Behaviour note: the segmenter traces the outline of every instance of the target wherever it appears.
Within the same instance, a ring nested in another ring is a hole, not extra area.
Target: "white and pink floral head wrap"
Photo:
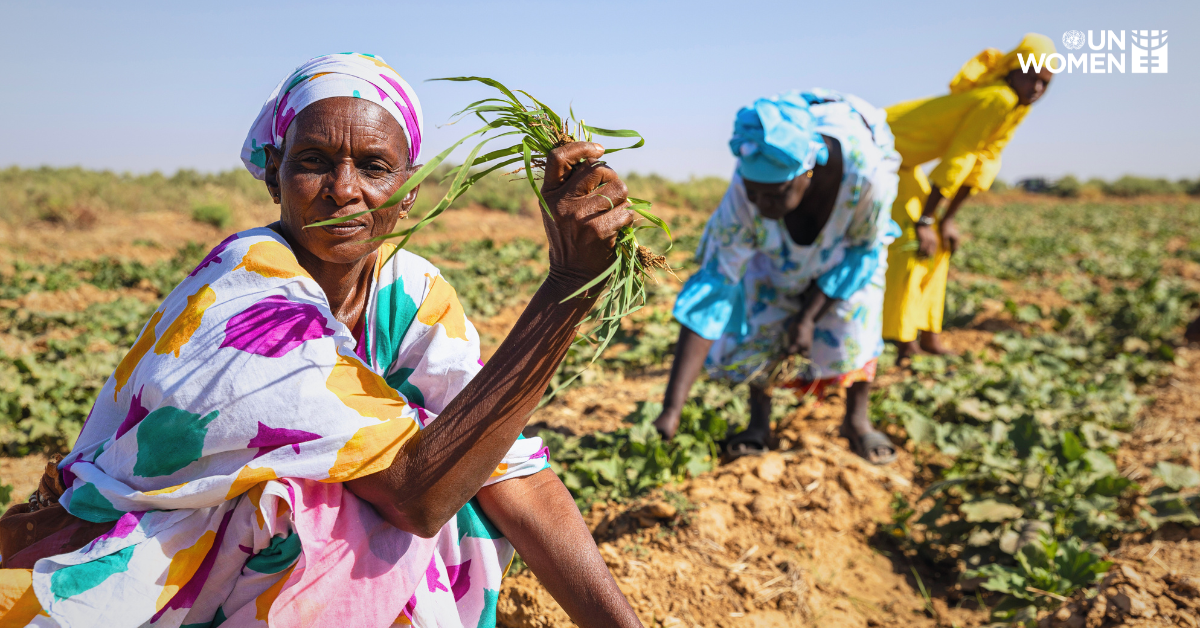
[[[280,146],[290,124],[297,114],[310,104],[330,97],[357,97],[376,103],[392,114],[404,129],[408,142],[410,164],[416,162],[421,146],[423,119],[420,103],[409,84],[379,56],[361,53],[337,53],[313,58],[296,69],[276,87],[253,123],[242,148],[241,158],[247,169],[258,179],[264,179],[266,159],[264,145]]]

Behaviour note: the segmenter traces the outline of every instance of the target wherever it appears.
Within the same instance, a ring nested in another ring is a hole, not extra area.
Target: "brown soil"
[[[952,585],[911,565],[878,536],[879,524],[889,521],[892,493],[915,495],[918,471],[909,452],[900,451],[897,463],[880,468],[862,462],[835,433],[843,411],[842,400],[836,397],[796,409],[779,435],[780,452],[730,463],[700,477],[628,504],[599,504],[587,516],[608,566],[645,624],[656,626],[979,626],[987,623],[987,615]],[[1200,540],[1175,526],[1130,541],[1112,553],[1118,564],[1092,601],[1080,596],[1041,618],[1044,626],[1082,627],[1183,625],[1200,628],[1196,602],[1200,596]],[[107,256],[151,262],[167,258],[189,240],[211,246],[228,234],[173,213],[106,216],[85,232],[40,223],[18,228],[0,221],[0,270],[17,258],[35,262]],[[1141,424],[1124,442],[1116,458],[1123,474],[1153,488],[1150,470],[1159,459],[1200,467],[1200,349],[1183,349],[1172,378],[1157,390]],[[646,373],[626,377],[585,375],[584,383],[535,413],[530,424],[573,433],[617,429],[639,401],[660,398],[668,375],[664,364]],[[532,211],[518,216],[473,207],[448,212],[420,236],[421,241],[530,238],[541,240],[541,217]],[[570,626],[570,620],[528,569],[505,579],[499,610],[500,625],[516,628]],[[988,302],[969,329],[947,330],[942,339],[954,351],[985,351],[994,332],[1025,329],[998,302]],[[41,454],[0,460],[0,482],[14,485],[13,499],[20,500],[35,488],[46,460]],[[27,295],[19,308],[78,311],[112,296],[81,288],[53,295]],[[477,323],[487,358],[513,325],[523,308],[518,305]],[[1005,293],[1018,302],[1057,306],[1058,294],[1004,283]],[[238,213],[238,230],[271,221],[270,206]],[[879,375],[880,385],[901,376],[894,370]],[[1173,272],[1200,275],[1190,263]],[[152,239],[158,247],[133,242]]]
[[[745,458],[670,489],[686,496],[691,508],[680,514],[665,491],[623,506],[603,505],[587,518],[609,567],[644,623],[649,626],[978,626],[988,624],[988,613],[951,582],[941,581],[916,564],[921,581],[914,578],[911,565],[878,534],[878,526],[889,521],[891,495],[897,491],[914,497],[917,471],[908,452],[901,451],[899,461],[882,469],[862,462],[835,433],[845,407],[836,397],[797,409],[779,436],[781,451],[761,458]],[[1111,554],[1117,564],[1091,601],[1083,594],[1041,616],[1043,627],[1200,626],[1200,528],[1191,534],[1172,525],[1144,538],[1133,537]],[[1159,459],[1200,467],[1200,349],[1184,349],[1173,377],[1158,390],[1148,391],[1155,399],[1116,456],[1123,472],[1152,489],[1150,470]],[[530,424],[573,433],[616,429],[641,400],[660,398],[666,379],[666,368],[645,375],[581,386],[534,414]],[[500,608],[500,625],[517,628],[573,625],[530,571],[506,578]],[[997,329],[1023,330],[1005,311],[982,314],[971,328],[947,330],[942,339],[954,351],[984,351]],[[901,376],[896,369],[879,375],[879,385]],[[921,584],[932,593],[927,602],[920,592]]]
[[[181,247],[192,241],[208,247],[214,246],[230,233],[268,224],[278,219],[277,208],[269,205],[247,205],[234,208],[234,225],[224,230],[196,222],[178,212],[106,213],[86,230],[40,221],[23,224],[0,220],[0,270],[7,272],[7,267],[16,259],[31,263],[46,263],[105,257],[151,263],[170,258]],[[446,241],[470,241],[488,238],[500,243],[522,237],[544,242],[541,214],[533,210],[514,214],[471,206],[448,211],[413,238],[415,244],[429,244]],[[666,219],[695,212],[655,206],[655,212]]]
[[[14,487],[10,498],[13,503],[24,501],[37,487],[42,476],[49,457],[42,454],[35,454],[17,458],[0,456],[0,485],[8,484]]]
[[[913,493],[916,470],[909,453],[901,450],[898,461],[886,467],[871,466],[849,450],[847,441],[835,436],[845,408],[837,396],[797,408],[778,435],[780,451],[761,457],[743,458],[692,480],[631,503],[600,505],[587,516],[608,566],[647,626],[788,626],[818,624],[824,626],[977,625],[986,618],[968,602],[955,609],[960,600],[934,596],[928,609],[907,561],[893,558],[873,541],[879,524],[889,521],[892,492]],[[662,368],[647,374],[579,386],[533,415],[531,425],[574,433],[616,429],[640,401],[661,398],[668,372]],[[573,625],[530,571],[505,579],[499,624],[515,628]],[[947,331],[947,344],[964,349],[980,349],[990,333]],[[688,509],[679,513],[667,497],[671,491],[687,496]],[[896,378],[894,371],[880,378]]]

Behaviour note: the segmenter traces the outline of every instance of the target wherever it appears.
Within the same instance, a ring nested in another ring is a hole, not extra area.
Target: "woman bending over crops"
[[[1033,103],[1042,96],[1052,76],[1049,69],[1021,71],[1019,55],[1026,59],[1055,53],[1053,41],[1037,34],[1028,34],[1017,47],[1006,54],[989,48],[967,62],[951,82],[949,95],[899,103],[887,108],[887,121],[895,136],[895,145],[903,159],[897,196],[892,209],[892,218],[903,227],[903,234],[890,246],[884,309],[883,338],[898,343],[901,360],[921,351],[936,354],[948,353],[937,337],[941,333],[950,256],[959,248],[961,237],[954,219],[962,203],[974,192],[990,188],[1001,166],[1000,154]],[[934,160],[941,160],[927,178],[920,165]],[[943,198],[951,199],[940,218],[937,209]]]
[[[381,58],[350,53],[314,58],[281,82],[255,121],[242,153],[245,163],[281,207],[279,222],[228,237],[167,297],[104,387],[72,452],[48,473],[36,498],[6,513],[0,539],[6,569],[0,570],[0,625],[79,626],[494,626],[500,579],[516,549],[578,625],[640,626],[606,568],[570,494],[549,468],[540,439],[520,439],[520,432],[594,300],[566,298],[612,263],[616,232],[632,221],[621,180],[598,160],[603,148],[591,143],[570,143],[549,154],[542,190],[555,218],[544,220],[551,270],[512,332],[485,367],[479,360],[479,339],[450,285],[422,258],[370,239],[393,231],[415,201],[416,190],[389,208],[388,200],[416,170],[422,131],[421,107],[410,87]],[[354,215],[342,224],[309,228],[314,222]]]
[[[868,416],[869,389],[883,345],[880,332],[886,248],[898,231],[886,211],[895,196],[898,159],[883,111],[855,97],[826,90],[792,92],[758,100],[738,112],[730,146],[739,163],[727,192],[707,226],[696,254],[701,269],[689,279],[675,303],[674,314],[682,325],[662,412],[655,425],[667,438],[674,435],[689,391],[703,364],[712,376],[750,384],[750,425],[727,442],[726,453],[731,457],[766,451],[770,437],[771,388],[777,385],[819,395],[830,385],[848,387],[847,410],[841,432],[864,458],[881,465],[894,459],[895,451],[887,437],[872,428]]]

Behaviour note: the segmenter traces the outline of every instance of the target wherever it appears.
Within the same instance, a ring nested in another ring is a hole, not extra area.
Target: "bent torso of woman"
[[[835,138],[823,134],[829,153],[828,162],[820,168],[826,171],[819,178],[814,172],[813,188],[804,197],[797,208],[785,216],[783,221],[793,242],[802,246],[811,246],[832,216],[843,176],[843,160],[841,143]]]
[[[944,157],[956,137],[966,133],[980,135],[986,140],[993,140],[1007,136],[1021,121],[1029,108],[1018,104],[1017,94],[1002,81],[960,93],[902,102],[886,108],[888,124],[895,136],[895,147],[903,159],[902,167],[911,167]]]

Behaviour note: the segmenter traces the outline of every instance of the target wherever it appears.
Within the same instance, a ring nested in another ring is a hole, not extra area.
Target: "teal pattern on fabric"
[[[133,471],[137,475],[148,478],[170,475],[184,468],[201,457],[208,424],[217,418],[220,412],[215,410],[203,417],[172,406],[164,406],[149,413],[137,427],[137,440],[138,446],[137,459]]]
[[[217,628],[227,620],[227,618],[224,613],[223,609],[219,606],[213,619],[207,622],[188,624],[184,624],[179,628]]]
[[[265,168],[266,162],[266,157],[265,148],[256,141],[252,140],[252,145],[251,162],[255,165],[261,168]]]
[[[418,308],[412,298],[406,293],[403,278],[398,276],[395,282],[380,289],[377,294],[376,319],[374,350],[375,363],[386,370],[394,362],[402,340],[416,317]]]
[[[125,513],[115,508],[110,501],[101,494],[94,484],[86,483],[73,489],[67,508],[69,513],[82,519],[97,523],[115,521],[121,518]]]
[[[468,537],[490,539],[503,538],[498,530],[482,512],[481,508],[476,498],[472,498],[456,515],[456,522],[459,536],[458,540],[460,544],[463,538]]]
[[[817,282],[821,291],[831,299],[840,300],[847,300],[871,281],[880,263],[881,255],[886,255],[886,251],[873,247],[862,246],[846,248],[844,260],[820,277]],[[897,235],[899,230],[895,228]]]
[[[57,600],[63,600],[89,590],[99,585],[112,575],[126,571],[135,546],[131,546],[96,560],[57,569],[51,576],[51,591]]]
[[[415,370],[411,368],[402,368],[387,376],[385,380],[389,386],[401,393],[409,402],[421,407],[425,407],[425,402],[423,394],[417,387],[407,381],[409,377]]]
[[[295,563],[302,550],[302,543],[298,534],[294,533],[287,537],[273,536],[269,546],[246,562],[245,567],[262,574],[273,574],[281,572]]]
[[[476,628],[495,628],[497,624],[496,610],[498,603],[498,590],[485,589],[483,592],[484,596],[484,608]]]
[[[741,284],[729,281],[712,264],[713,268],[703,268],[690,277],[678,296],[672,313],[680,323],[705,339],[715,341],[725,334],[732,334],[739,337],[747,335],[750,331],[745,319],[744,289]]]

